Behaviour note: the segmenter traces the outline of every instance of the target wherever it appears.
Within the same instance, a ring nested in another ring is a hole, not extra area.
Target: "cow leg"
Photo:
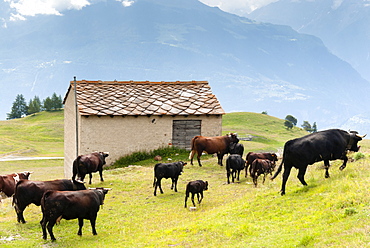
[[[53,229],[52,231],[54,224],[55,226],[56,220],[49,220],[49,224],[48,222],[47,227],[51,240],[54,241],[56,240],[54,235],[53,233]]]
[[[89,184],[93,183],[92,182],[92,173],[89,173]]]
[[[227,183],[230,184],[230,179],[229,181],[230,174],[232,176],[229,169],[228,171],[227,169]]]
[[[200,200],[199,197],[199,195],[198,196],[198,203],[200,204],[203,198],[203,191],[202,191],[199,193],[201,196]]]
[[[46,226],[47,222],[45,216],[43,216],[42,220],[40,222],[42,228],[43,234],[43,239],[45,240],[47,239],[47,235]]]
[[[343,161],[343,163],[339,168],[340,170],[344,170],[342,169],[346,168],[346,164],[348,160],[348,159],[345,153],[344,153],[342,157]]]
[[[96,228],[95,229],[96,220],[96,216],[92,216],[94,217],[90,217],[90,222],[92,229],[92,233],[93,235],[97,235]]]
[[[248,172],[247,174],[249,164],[247,163],[246,162],[245,171],[245,176],[247,179]]]
[[[163,191],[161,185],[161,180],[162,178],[158,179],[157,180],[157,184],[160,190],[161,194],[163,194]]]
[[[187,200],[189,196],[189,192],[187,190],[185,198],[185,204],[184,206],[186,209],[187,205]]]
[[[258,177],[257,175],[251,175],[253,179],[253,184],[254,182],[255,187],[257,187],[257,183]]]
[[[177,192],[178,192],[177,189],[177,184],[178,178],[174,178],[174,191]]]
[[[24,218],[24,214],[23,216],[24,209],[16,209],[17,217],[17,221],[20,223],[24,223],[22,224],[26,223],[25,219]]]
[[[197,158],[198,164],[201,168],[202,166],[202,165],[200,161],[201,153],[203,152],[198,153],[200,152],[197,152]]]
[[[103,182],[104,182],[103,176],[102,169],[99,170],[100,177],[100,181]]]
[[[238,170],[237,173],[237,180],[240,181],[240,170]]]
[[[286,183],[289,177],[292,166],[289,166],[285,165],[284,167],[283,178],[282,183],[282,187],[280,193],[281,191],[281,195],[285,195],[285,191]]]
[[[304,179],[305,174],[307,169],[307,166],[303,166],[305,167],[299,169],[298,172],[298,176],[297,176],[301,183],[305,186],[307,186],[307,184]]]
[[[81,236],[82,234],[82,228],[84,223],[83,222],[83,218],[78,218],[79,225],[79,229],[77,235]]]
[[[223,166],[222,162],[223,158],[223,154],[221,154],[217,153],[218,160],[218,164],[221,166]]]
[[[194,208],[196,206],[194,200],[195,193],[192,193],[192,198],[191,198]]]
[[[266,176],[266,173],[263,173],[264,177],[263,178],[263,182],[262,183],[264,184]]]
[[[193,159],[195,152],[193,149],[192,151],[191,151],[189,156],[191,165],[193,165]]]
[[[329,160],[324,160],[325,170],[325,178],[329,178],[330,177],[329,173],[329,169],[330,165]]]

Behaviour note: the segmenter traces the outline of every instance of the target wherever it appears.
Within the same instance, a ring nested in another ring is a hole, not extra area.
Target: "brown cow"
[[[275,166],[275,162],[278,161],[277,155],[274,153],[259,153],[249,152],[246,157],[245,178],[246,176],[247,178],[247,170],[249,166],[250,165],[251,165],[254,160],[259,158],[260,159],[265,159],[270,160]],[[250,171],[251,173],[251,169],[250,167]]]
[[[100,180],[103,182],[103,178],[102,173],[103,167],[106,163],[105,158],[109,156],[109,153],[105,152],[93,152],[93,153],[85,155],[81,155],[76,158],[73,163],[73,173],[72,180],[74,181],[77,174],[81,182],[82,181],[83,181],[87,173],[88,174],[89,174],[90,179],[89,180],[89,184],[91,184],[92,177],[92,173],[95,172],[99,171],[100,176]]]
[[[10,175],[1,175],[0,178],[0,193],[3,193],[6,197],[10,197],[14,194],[15,188],[16,183],[21,179],[23,179],[28,180],[30,175],[33,172],[26,171],[25,172],[9,174]]]
[[[219,165],[223,166],[222,162],[223,156],[229,152],[229,148],[231,143],[238,143],[239,141],[236,134],[231,133],[224,136],[208,137],[200,136],[196,136],[192,139],[191,144],[191,152],[189,158],[191,161],[192,166],[193,164],[193,158],[196,152],[197,154],[197,158],[199,166],[202,166],[200,159],[203,151],[209,154],[217,153],[218,161]]]
[[[275,166],[276,165],[269,160],[267,159],[256,159],[252,162],[250,170],[250,176],[252,177],[255,187],[257,187],[257,181],[258,177],[262,174],[264,175],[263,180],[263,184],[265,181],[266,173],[272,175],[272,171],[274,170]]]
[[[16,185],[15,189],[15,193],[13,197],[13,203],[17,216],[17,221],[21,223],[26,223],[23,214],[24,211],[27,206],[32,203],[40,207],[42,195],[48,190],[70,191],[75,190],[82,190],[86,189],[85,185],[79,182],[66,179],[60,179],[62,180],[42,181],[20,180]]]
[[[42,227],[43,234],[43,238],[47,239],[46,227],[48,231],[52,241],[56,240],[52,230],[54,225],[62,219],[70,220],[71,219],[78,219],[79,227],[77,235],[82,235],[83,220],[86,219],[90,220],[93,235],[97,235],[95,226],[97,215],[101,205],[104,203],[105,196],[110,189],[100,188],[85,190],[77,191],[46,191],[43,196],[41,202],[41,206],[43,214],[43,217],[40,223]]]

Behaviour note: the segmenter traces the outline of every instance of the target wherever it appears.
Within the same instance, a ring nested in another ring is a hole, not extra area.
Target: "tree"
[[[267,115],[268,115],[267,111],[263,111],[262,114]]]
[[[313,133],[317,132],[317,127],[316,122],[314,122],[312,128],[311,132]]]
[[[285,120],[284,125],[287,129],[292,129],[294,125],[293,124],[291,121],[287,120]]]
[[[62,108],[63,107],[62,100],[61,96],[59,95],[58,97],[57,94],[54,92],[51,98],[52,105],[52,109],[57,110]]]
[[[311,124],[307,121],[304,121],[302,125],[301,126],[302,128],[308,132],[311,132],[312,130]]]
[[[28,109],[28,114],[32,114],[37,113],[41,111],[41,102],[38,96],[35,96],[33,100],[32,98],[29,102]]]
[[[44,110],[49,111],[51,111],[53,108],[53,103],[50,97],[47,97],[47,98],[43,100],[43,106]]]
[[[13,103],[10,113],[7,113],[7,119],[11,119],[20,118],[23,116],[27,115],[27,105],[25,99],[22,94],[18,94],[16,97],[15,101]]]
[[[285,120],[290,121],[295,127],[297,123],[297,119],[293,116],[291,115],[287,115],[285,118]]]

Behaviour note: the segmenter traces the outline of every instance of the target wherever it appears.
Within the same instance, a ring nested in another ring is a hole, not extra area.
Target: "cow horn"
[[[363,139],[365,137],[366,137],[367,134],[363,135],[363,136],[356,134],[356,136]]]
[[[111,188],[104,188],[104,189],[109,191],[113,189]]]

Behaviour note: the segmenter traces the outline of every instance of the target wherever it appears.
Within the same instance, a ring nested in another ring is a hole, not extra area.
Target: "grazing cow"
[[[272,171],[274,170],[275,166],[276,165],[269,160],[267,159],[255,159],[252,163],[250,169],[250,176],[252,177],[255,187],[257,187],[257,181],[258,177],[262,174],[264,175],[263,180],[263,184],[265,181],[266,175],[268,174],[272,175]]]
[[[238,154],[232,154],[227,158],[226,162],[227,180],[228,184],[230,183],[229,178],[231,173],[232,180],[233,184],[236,177],[239,182],[239,177],[240,173],[244,168],[245,164],[245,160]]]
[[[42,181],[20,180],[16,185],[15,189],[15,193],[13,197],[13,203],[15,210],[17,214],[17,221],[21,223],[25,223],[26,222],[23,215],[24,210],[28,205],[32,203],[40,207],[42,195],[48,190],[70,191],[75,190],[80,190],[87,189],[83,183],[66,179],[60,179],[62,180]]]
[[[229,147],[229,153],[232,154],[240,154],[238,155],[243,156],[244,151],[244,147],[243,144],[239,143],[231,143]]]
[[[331,129],[310,134],[303,137],[287,141],[284,146],[283,159],[275,174],[271,179],[274,179],[281,171],[284,163],[284,168],[281,192],[281,196],[285,194],[285,188],[287,180],[290,174],[291,168],[294,167],[298,169],[298,178],[302,184],[306,186],[307,184],[304,179],[304,176],[307,169],[307,166],[316,162],[323,161],[326,169],[325,175],[326,179],[330,176],[328,170],[330,166],[329,161],[339,159],[343,160],[343,164],[338,169],[343,170],[346,166],[348,159],[346,155],[347,151],[352,151],[357,152],[359,148],[357,144],[361,139],[367,135],[361,136],[356,132],[347,132],[343,130],[335,129]]]
[[[106,163],[105,158],[109,156],[109,153],[105,152],[93,152],[93,153],[85,155],[81,155],[76,158],[73,163],[73,172],[72,181],[73,179],[74,181],[77,174],[81,181],[83,181],[87,173],[88,174],[89,174],[90,179],[89,180],[89,184],[91,184],[92,177],[92,173],[95,172],[99,171],[100,176],[100,180],[103,182],[103,178],[102,173],[103,167]]]
[[[43,217],[40,223],[42,227],[43,235],[43,239],[47,239],[46,226],[52,241],[56,240],[52,230],[54,225],[59,222],[63,218],[67,220],[78,219],[79,226],[78,235],[82,235],[83,220],[86,219],[90,220],[93,235],[97,235],[95,226],[97,215],[101,205],[103,205],[105,197],[109,189],[99,188],[94,189],[77,191],[46,191],[43,196],[41,202],[41,206]]]
[[[156,195],[156,191],[158,186],[161,192],[163,195],[163,191],[161,187],[161,182],[162,178],[167,178],[165,179],[171,178],[172,180],[172,184],[171,189],[174,189],[176,193],[177,191],[177,183],[179,175],[181,175],[183,168],[187,163],[180,161],[179,162],[167,163],[159,163],[155,165],[154,170],[154,178],[153,187],[155,187],[154,194],[155,197]]]
[[[209,154],[217,153],[218,160],[218,164],[222,166],[222,162],[223,156],[229,152],[229,147],[231,143],[238,143],[239,141],[236,134],[232,133],[224,136],[208,137],[200,136],[196,136],[192,139],[191,144],[191,152],[189,158],[191,161],[191,165],[193,165],[193,158],[196,152],[197,154],[197,158],[199,166],[202,166],[200,159],[203,151]]]
[[[0,193],[2,193],[6,196],[4,197],[10,197],[14,194],[15,188],[16,183],[20,180],[23,179],[28,180],[30,175],[33,172],[26,171],[25,172],[9,174],[10,175],[1,175],[0,178]]]
[[[246,176],[247,178],[247,172],[248,168],[252,163],[255,159],[265,159],[270,160],[274,165],[276,161],[278,161],[277,155],[274,153],[259,153],[249,152],[246,157],[245,178]],[[251,167],[250,170],[251,172]]]
[[[194,196],[197,195],[198,203],[199,204],[200,204],[203,198],[203,191],[209,190],[208,189],[208,181],[198,180],[194,181],[192,181],[187,184],[186,188],[185,205],[185,209],[187,206],[187,200],[189,196],[190,193],[192,193],[192,195],[191,199],[194,207],[195,207]],[[199,196],[200,194],[201,198]]]

